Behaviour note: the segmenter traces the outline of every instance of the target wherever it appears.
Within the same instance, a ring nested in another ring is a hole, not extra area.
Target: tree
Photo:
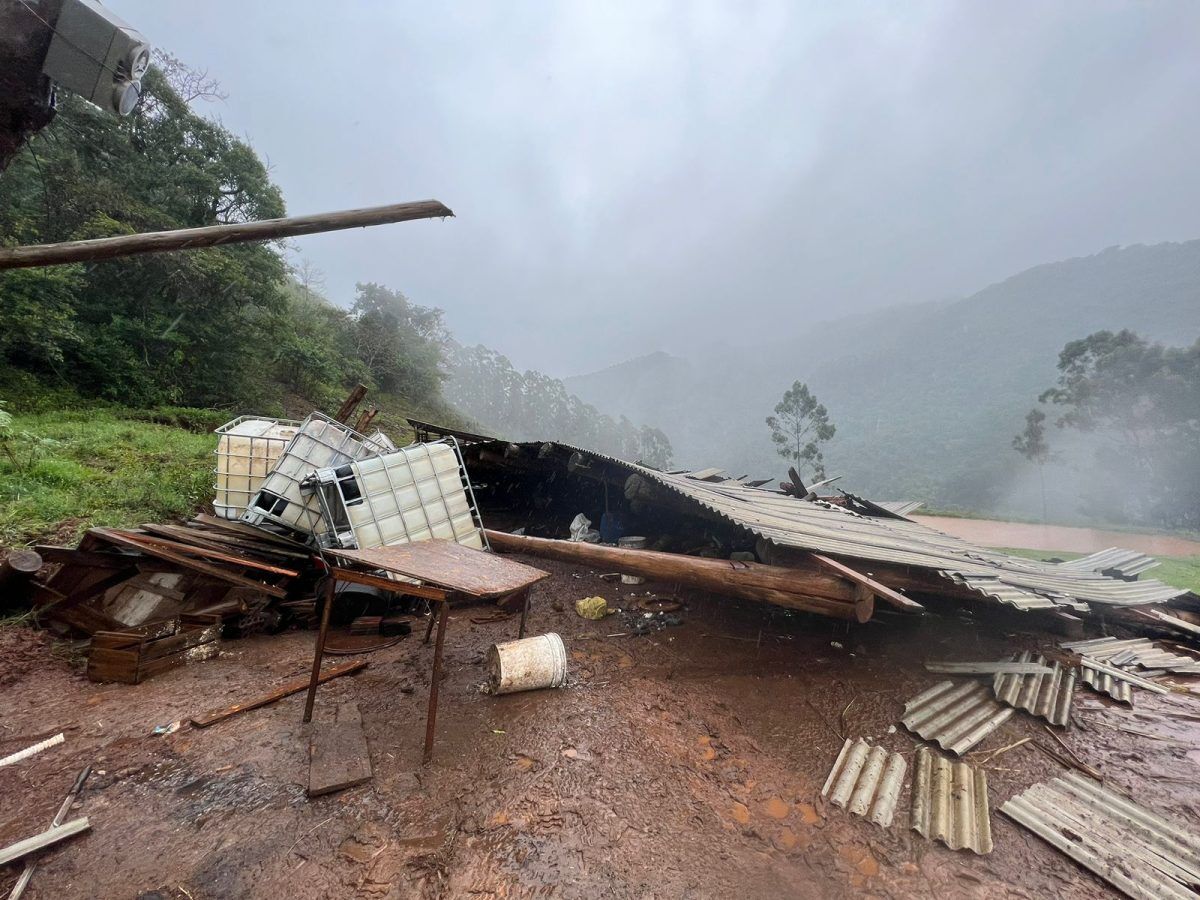
[[[806,384],[796,381],[784,394],[782,400],[774,407],[774,415],[768,416],[765,421],[771,432],[771,438],[779,455],[800,468],[806,465],[812,469],[815,481],[824,477],[823,455],[819,446],[834,437],[836,429],[829,419],[827,410],[811,392]]]
[[[1012,446],[1026,459],[1037,464],[1039,473],[1042,505],[1043,524],[1047,518],[1044,466],[1053,456],[1045,436],[1045,413],[1038,409],[1033,409],[1026,416],[1026,422],[1024,430],[1013,438]]]
[[[1101,331],[1067,344],[1059,355],[1057,385],[1042,393],[1039,400],[1063,409],[1055,425],[1089,435],[1095,450],[1095,468],[1105,474],[1105,481],[1090,500],[1094,512],[1108,517],[1163,527],[1200,528],[1200,341],[1182,349],[1149,342],[1129,330],[1118,332]]]

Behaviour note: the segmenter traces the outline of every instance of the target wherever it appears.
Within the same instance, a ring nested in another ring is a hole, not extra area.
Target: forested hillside
[[[826,470],[844,475],[844,485],[877,497],[921,499],[942,507],[1028,517],[1041,516],[1033,469],[1010,446],[1039,393],[1054,382],[1059,352],[1066,343],[1102,329],[1130,329],[1150,340],[1185,347],[1200,337],[1200,241],[1109,249],[1097,255],[1035,267],[962,300],[895,308],[833,322],[783,339],[775,332],[750,352],[732,352],[722,359],[691,360],[657,354],[566,381],[567,387],[588,401],[635,418],[655,421],[671,435],[681,465],[721,465],[737,473],[782,475],[763,420],[793,380],[805,380],[827,407],[838,432],[826,450]],[[1051,518],[1078,519],[1077,484],[1090,475],[1087,458],[1066,451],[1048,472]]]
[[[613,420],[564,392],[561,384],[529,371],[503,407],[483,401],[457,379],[461,413],[446,400],[443,387],[448,367],[459,372],[462,357],[444,326],[441,310],[413,303],[398,290],[370,282],[359,284],[353,297],[323,297],[319,273],[278,244],[240,246],[139,256],[97,264],[11,270],[0,273],[0,397],[10,412],[32,412],[91,403],[110,403],[126,408],[202,407],[231,416],[244,413],[303,416],[314,408],[335,409],[350,385],[365,383],[383,414],[375,421],[400,440],[406,436],[403,414],[454,426],[485,429],[504,436],[554,438],[632,452],[643,433],[653,439],[645,458],[668,459],[670,446],[662,434]],[[0,244],[29,244],[246,221],[285,214],[284,198],[256,150],[195,109],[220,91],[215,82],[161,53],[144,81],[144,97],[132,116],[119,120],[64,92],[56,120],[30,143],[0,177]]]

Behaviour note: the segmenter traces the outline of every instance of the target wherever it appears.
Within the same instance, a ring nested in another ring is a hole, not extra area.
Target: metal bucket
[[[618,547],[625,549],[641,550],[646,548],[647,542],[647,538],[643,536],[626,536],[618,539]],[[621,583],[631,585],[637,585],[645,583],[645,578],[641,576],[623,574],[621,577]]]
[[[566,682],[568,668],[566,650],[558,633],[548,633],[539,636],[493,645],[488,654],[489,687],[492,694],[504,694],[537,689],[561,687]]]

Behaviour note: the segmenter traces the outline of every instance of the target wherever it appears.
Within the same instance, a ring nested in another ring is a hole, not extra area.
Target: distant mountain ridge
[[[1058,353],[1066,342],[1102,329],[1129,328],[1152,340],[1185,346],[1200,338],[1200,240],[1186,242],[1108,248],[1098,254],[1035,266],[963,299],[889,308],[823,324],[810,333],[771,338],[750,352],[731,352],[696,361],[657,352],[563,381],[570,391],[601,408],[661,427],[671,437],[679,465],[719,465],[736,474],[782,475],[786,464],[772,452],[764,419],[792,380],[806,381],[828,408],[838,431],[826,454],[828,471],[845,474],[845,486],[882,498],[918,498],[944,507],[1013,515],[1034,515],[1027,467],[1009,444],[1039,392],[1054,383]],[[1057,479],[1060,506],[1071,503],[1067,463]]]

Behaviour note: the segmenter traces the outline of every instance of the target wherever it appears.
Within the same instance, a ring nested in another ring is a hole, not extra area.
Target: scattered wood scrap
[[[284,684],[272,692],[254,700],[213,711],[190,719],[191,724],[196,727],[205,728],[245,711],[256,709],[270,704],[308,688],[310,680],[309,675]],[[357,661],[341,666],[336,666],[321,673],[317,683],[323,683],[342,676],[354,674],[368,667],[368,661]]]
[[[310,798],[325,795],[364,783],[373,777],[369,751],[357,703],[347,700],[336,707],[328,707],[328,711],[315,720],[310,742],[310,767],[307,793]]]
[[[39,834],[25,839],[0,850],[0,865],[4,865],[69,838],[89,829],[90,823],[86,816],[81,818],[53,827]]]
[[[190,661],[210,658],[218,653],[222,624],[219,616],[185,615],[167,623],[161,622],[135,629],[116,631],[99,631],[93,635],[87,670],[89,680],[100,682],[117,682],[137,684],[154,675]]]

